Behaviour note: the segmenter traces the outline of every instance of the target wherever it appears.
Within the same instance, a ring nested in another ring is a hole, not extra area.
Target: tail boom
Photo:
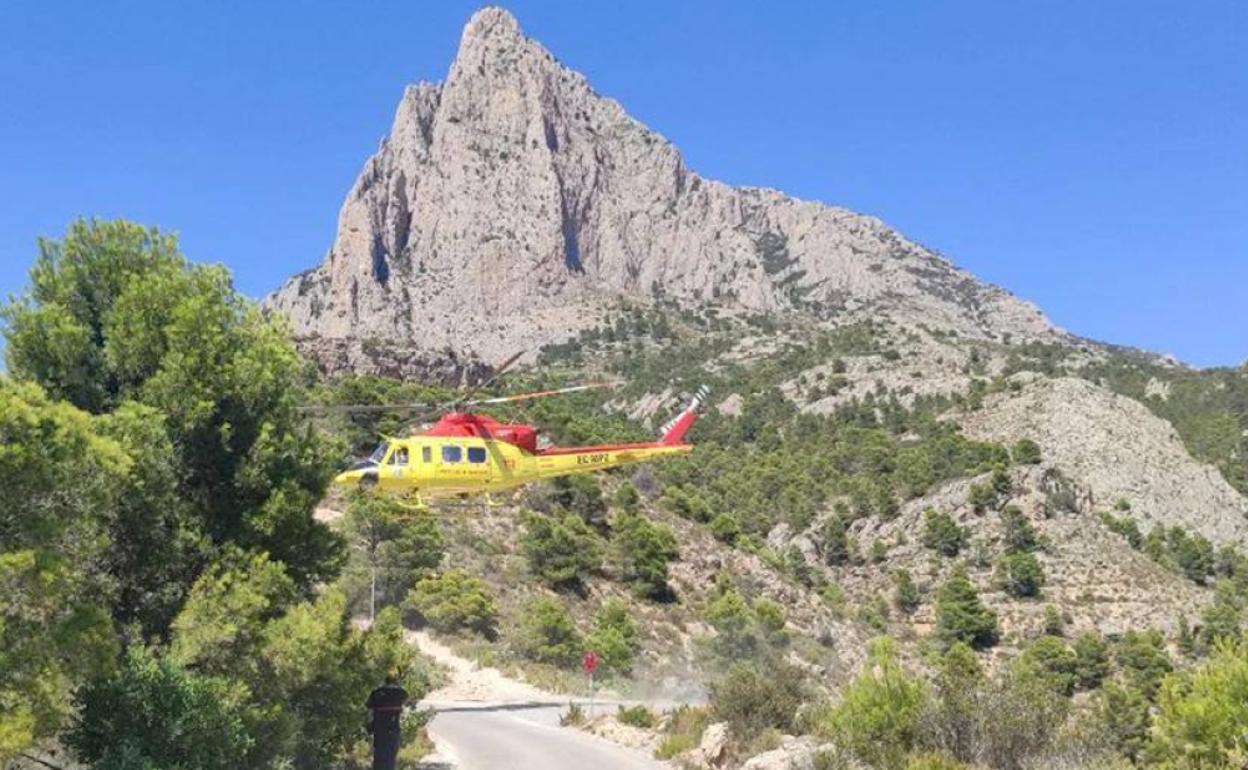
[[[562,448],[542,451],[536,455],[538,477],[545,478],[610,469],[614,467],[688,453],[694,448],[689,444],[665,444],[660,441],[625,444]]]
[[[709,389],[703,385],[696,392],[689,405],[661,428],[658,440],[649,442],[547,449],[536,454],[538,477],[546,478],[600,470],[692,452],[693,446],[685,441],[685,436],[698,417],[698,411],[709,396]]]
[[[660,428],[659,443],[667,446],[682,445],[686,434],[698,417],[698,411],[708,398],[710,393],[709,388],[704,385],[699,387],[688,406]]]

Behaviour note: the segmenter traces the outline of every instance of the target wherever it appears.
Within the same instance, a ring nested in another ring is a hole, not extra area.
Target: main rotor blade
[[[620,383],[614,382],[576,385],[563,388],[523,393],[464,402],[465,405],[482,405],[508,403],[576,392],[598,389],[617,387]]]
[[[478,392],[487,388],[495,382],[504,374],[524,355],[525,351],[521,350],[513,355],[493,370],[492,374],[484,381],[475,386],[471,387],[448,405],[455,407],[471,403],[468,399]]]
[[[360,413],[394,411],[428,410],[438,408],[432,404],[346,404],[344,405],[306,405],[295,407],[298,412],[323,413]]]

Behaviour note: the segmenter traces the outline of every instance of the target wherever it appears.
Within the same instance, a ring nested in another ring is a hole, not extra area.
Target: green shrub
[[[652,523],[641,514],[624,511],[617,516],[613,529],[612,544],[618,559],[622,566],[625,579],[633,583],[638,593],[647,598],[662,600],[671,598],[671,590],[668,584],[668,563],[676,559],[679,553],[675,533],[668,527]]]
[[[1032,553],[1022,552],[1006,554],[998,560],[995,578],[995,582],[1010,595],[1016,598],[1037,597],[1046,581],[1043,568],[1037,558]]]
[[[1125,538],[1133,549],[1140,549],[1145,539],[1134,518],[1127,516],[1117,517],[1107,512],[1101,512],[1100,517],[1105,526],[1113,532]]]
[[[727,722],[732,733],[740,739],[750,740],[770,728],[790,733],[794,729],[798,710],[808,697],[804,673],[792,665],[777,661],[760,665],[756,663],[738,663],[731,666],[727,673],[711,686],[709,702],[715,718]]]
[[[997,614],[982,603],[964,568],[959,565],[939,588],[936,595],[936,637],[947,646],[960,640],[979,650],[996,643],[999,634]]]
[[[599,538],[580,516],[570,513],[550,514],[529,513],[523,516],[523,531],[520,538],[520,544],[531,572],[552,588],[576,588],[582,585],[585,578],[602,566],[602,550]]]
[[[722,513],[714,517],[710,524],[710,529],[713,536],[722,542],[729,544],[734,544],[742,532],[740,521],[735,514],[727,513]]]
[[[756,620],[761,628],[769,634],[775,634],[783,631],[786,623],[786,613],[782,605],[769,599],[761,597],[754,601],[752,608]]]
[[[857,615],[859,620],[881,634],[887,633],[888,623],[891,617],[888,602],[877,593],[859,607]]]
[[[845,596],[844,591],[839,584],[834,581],[829,581],[823,585],[819,592],[819,596],[829,607],[835,617],[842,618],[846,616],[847,610],[847,600]]]
[[[636,628],[625,603],[614,596],[604,604],[597,614],[595,628],[587,640],[587,647],[595,651],[600,661],[599,668],[609,673],[627,674],[631,671],[636,653]]]
[[[753,653],[755,640],[746,638],[750,631],[752,620],[752,614],[743,597],[734,589],[730,587],[720,593],[707,606],[703,614],[703,619],[715,629],[719,637],[723,640],[721,644],[729,655],[745,655]]]
[[[573,667],[579,662],[584,651],[584,642],[567,609],[560,601],[547,597],[538,597],[525,605],[523,620],[515,643],[518,654],[527,659],[560,667]]]
[[[1027,438],[1023,438],[1016,442],[1011,449],[1011,458],[1014,463],[1022,465],[1038,465],[1041,461],[1041,450],[1038,444],[1034,441]]]
[[[1050,682],[1026,670],[1016,668],[986,688],[979,700],[979,719],[976,731],[977,757],[984,766],[1006,770],[1021,770],[1026,767],[1044,767],[1038,760],[1051,750],[1055,736],[1065,721],[1070,707],[1070,700],[1054,690]]]
[[[1018,660],[1017,664],[1022,670],[1046,683],[1057,693],[1068,696],[1073,693],[1078,680],[1077,673],[1078,663],[1076,653],[1056,637],[1046,636],[1038,639],[1027,646]]]
[[[567,710],[561,715],[559,721],[561,726],[579,726],[584,724],[587,719],[586,709],[576,702],[569,702]]]
[[[78,697],[83,716],[66,737],[78,758],[96,767],[122,768],[177,767],[192,770],[229,770],[246,765],[255,737],[248,732],[247,686],[224,677],[198,676],[167,659],[161,659],[140,647],[131,647],[115,673],[90,684]],[[1,748],[4,735],[0,733]]]
[[[1039,544],[1039,539],[1034,527],[1022,511],[1016,505],[1006,505],[1001,514],[1004,548],[1007,553],[1018,553],[1035,551]]]
[[[993,507],[997,504],[997,497],[989,484],[976,482],[971,484],[968,491],[968,502],[976,513],[982,513],[986,510]]]
[[[1205,768],[1241,767],[1248,756],[1248,643],[1222,643],[1205,664],[1195,671],[1169,677],[1161,688],[1151,741],[1148,748],[1148,757],[1168,768],[1199,770]]]
[[[990,483],[994,493],[1000,497],[1005,496],[1011,493],[1013,488],[1013,483],[1007,471],[1001,466],[994,468],[990,477]]]
[[[851,562],[853,554],[851,548],[846,523],[840,515],[834,514],[825,521],[822,529],[823,539],[822,548],[825,562],[832,566],[840,566]]]
[[[700,743],[703,734],[710,721],[709,709],[705,707],[683,705],[667,713],[667,726],[655,752],[656,758],[666,760],[697,747]]]
[[[1147,743],[1151,720],[1149,698],[1137,689],[1109,682],[1101,689],[1097,702],[1097,712],[1107,731],[1109,741],[1116,751],[1134,761],[1138,759]]]
[[[966,544],[968,537],[966,530],[956,524],[948,513],[929,508],[924,513],[924,521],[921,542],[926,547],[948,557],[957,556],[960,551]]]
[[[585,523],[601,530],[605,527],[607,507],[600,488],[598,479],[591,476],[574,475],[554,478],[549,485],[550,500],[567,512],[575,515]]]
[[[622,705],[618,707],[616,717],[617,721],[623,724],[643,729],[653,728],[657,722],[656,716],[647,708],[643,705],[636,705],[628,708]]]
[[[895,584],[894,597],[894,604],[900,612],[907,615],[911,614],[918,609],[922,602],[922,597],[909,571],[900,568],[894,575]]]
[[[376,610],[401,604],[417,581],[438,568],[444,556],[444,543],[436,517],[428,512],[409,512],[396,499],[386,496],[354,493],[350,496],[344,522],[344,532],[351,550],[344,581],[345,588],[357,606],[367,608],[374,604]]]
[[[423,578],[414,586],[407,599],[407,607],[413,611],[434,629],[445,632],[468,630],[490,637],[494,636],[497,617],[497,610],[482,581],[459,570],[449,570],[443,573]]]
[[[1045,635],[1057,637],[1064,636],[1066,628],[1066,618],[1061,611],[1054,604],[1049,604],[1045,606],[1042,618],[1042,631]]]
[[[708,604],[703,614],[704,618],[717,632],[709,647],[721,662],[729,662],[743,659],[757,659],[773,652],[776,646],[786,643],[787,637],[784,631],[786,620],[784,608],[776,602],[761,597],[755,601],[751,607],[731,585],[720,586],[718,595]]]
[[[968,767],[957,760],[942,754],[925,753],[914,755],[908,758],[904,770],[964,770]]]
[[[714,513],[710,504],[696,491],[673,485],[665,489],[662,502],[667,509],[684,518],[703,523],[711,521]],[[625,507],[625,511],[631,513],[637,513],[639,509]]]
[[[1166,650],[1165,641],[1161,633],[1152,628],[1146,631],[1127,631],[1119,641],[1114,651],[1114,658],[1128,685],[1138,690],[1150,699],[1154,697],[1164,677],[1173,670],[1173,664]]]
[[[843,690],[841,700],[832,711],[824,728],[829,737],[837,744],[848,748],[876,768],[903,768],[906,755],[916,747],[920,736],[920,720],[930,696],[923,682],[904,671],[898,662],[892,642],[885,638],[874,643],[868,668]]]
[[[1218,642],[1223,640],[1234,641],[1239,638],[1242,632],[1243,599],[1237,586],[1231,580],[1223,579],[1216,584],[1214,600],[1202,610],[1201,617],[1200,643],[1204,649],[1212,648]]]
[[[887,559],[888,551],[888,547],[886,543],[879,539],[875,539],[872,544],[871,549],[871,558],[872,562],[877,564],[881,563]]]
[[[1166,533],[1167,547],[1170,557],[1180,572],[1194,582],[1203,585],[1214,570],[1215,557],[1212,545],[1207,539],[1200,535],[1188,535],[1181,527],[1175,526],[1168,529]]]
[[[1075,664],[1074,672],[1078,686],[1084,689],[1096,689],[1109,676],[1110,668],[1108,646],[1098,632],[1090,631],[1081,635],[1074,644]]]

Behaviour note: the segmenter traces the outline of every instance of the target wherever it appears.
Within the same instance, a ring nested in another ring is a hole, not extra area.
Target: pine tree
[[[1007,553],[1031,552],[1038,547],[1039,539],[1034,527],[1019,507],[1012,505],[1006,505],[1001,514],[1004,546]]]
[[[936,636],[946,646],[959,641],[965,642],[974,648],[981,649],[994,645],[999,637],[998,619],[996,613],[982,603],[963,566],[959,564],[936,592]]]
[[[1095,689],[1108,677],[1110,670],[1108,647],[1098,632],[1090,631],[1081,635],[1074,644],[1075,662],[1075,674],[1078,685],[1084,689]]]
[[[922,540],[924,546],[942,555],[950,557],[956,556],[966,544],[968,538],[966,530],[956,524],[948,513],[929,508],[924,513]]]
[[[908,570],[900,569],[894,575],[896,584],[894,595],[894,603],[898,610],[904,614],[912,614],[921,604],[922,598],[918,588]]]

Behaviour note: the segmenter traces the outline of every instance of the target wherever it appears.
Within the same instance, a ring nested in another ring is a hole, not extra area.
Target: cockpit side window
[[[407,465],[409,460],[409,451],[407,447],[398,447],[391,456],[389,462],[390,465]]]

